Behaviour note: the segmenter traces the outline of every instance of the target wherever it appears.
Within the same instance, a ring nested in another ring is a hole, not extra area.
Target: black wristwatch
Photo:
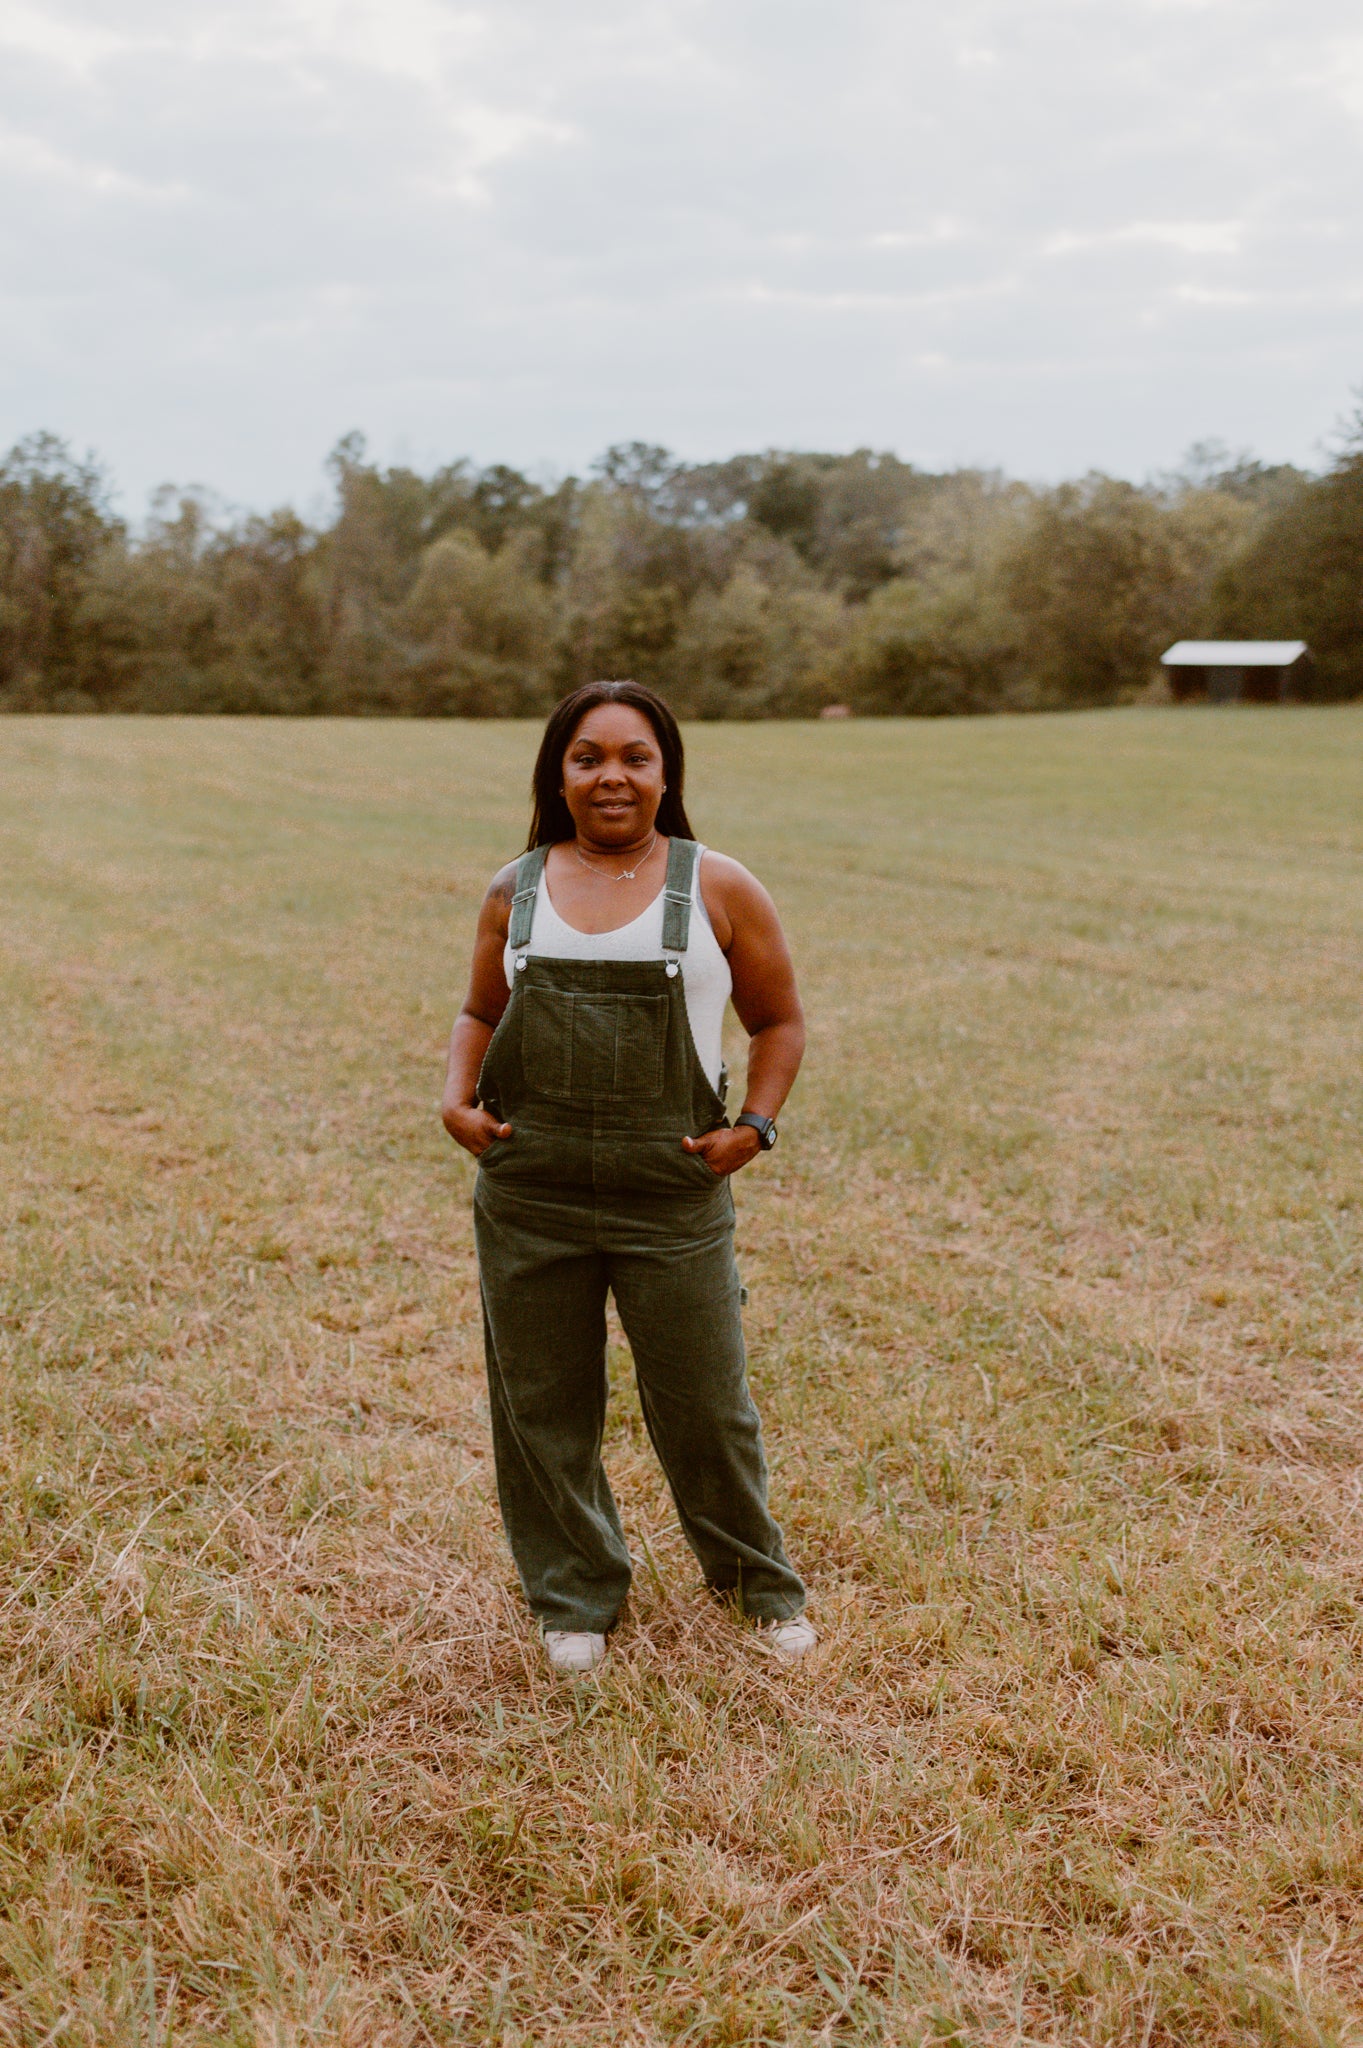
[[[761,1149],[769,1151],[777,1143],[778,1131],[774,1120],[749,1111],[743,1111],[735,1119],[734,1127],[748,1126],[757,1132]]]

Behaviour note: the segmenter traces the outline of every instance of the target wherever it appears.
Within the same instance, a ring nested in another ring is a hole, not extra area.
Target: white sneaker
[[[794,1663],[805,1657],[818,1645],[817,1631],[803,1613],[781,1622],[759,1624],[756,1633],[763,1648],[785,1662]]]
[[[557,1675],[575,1677],[596,1671],[604,1662],[608,1653],[605,1634],[545,1629],[541,1632],[550,1667]]]

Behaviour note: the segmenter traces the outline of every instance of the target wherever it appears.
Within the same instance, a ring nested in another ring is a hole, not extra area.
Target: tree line
[[[584,679],[630,676],[661,689],[681,715],[706,718],[812,715],[835,703],[865,714],[941,714],[1115,704],[1150,690],[1160,651],[1176,636],[1306,638],[1317,657],[1311,693],[1334,700],[1363,692],[1363,413],[1321,475],[1200,446],[1178,471],[1140,486],[1102,473],[1042,488],[976,469],[926,473],[890,454],[771,452],[694,465],[639,442],[611,448],[585,478],[541,483],[508,466],[452,462],[430,474],[371,461],[359,436],[344,438],[327,461],[335,498],[328,518],[311,523],[288,506],[266,515],[228,515],[203,492],[163,489],[140,530],[115,515],[108,476],[49,433],[29,436],[0,461],[0,710],[534,716]]]

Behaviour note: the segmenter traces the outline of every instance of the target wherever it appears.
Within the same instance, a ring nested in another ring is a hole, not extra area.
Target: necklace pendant
[[[603,870],[594,867],[585,857],[576,842],[573,849],[580,863],[599,878],[619,882],[633,880],[651,855],[657,843],[657,832],[655,828],[646,851],[636,862],[635,868],[610,874]]]

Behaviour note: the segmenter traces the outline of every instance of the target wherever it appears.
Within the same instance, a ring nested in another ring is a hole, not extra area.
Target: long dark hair
[[[561,700],[548,719],[536,761],[532,781],[533,806],[527,850],[574,838],[576,829],[562,792],[563,759],[579,724],[588,713],[602,704],[625,704],[643,713],[652,727],[661,751],[665,787],[655,822],[659,834],[691,840],[694,836],[684,806],[684,744],[675,718],[667,704],[651,689],[632,680],[588,682]]]

